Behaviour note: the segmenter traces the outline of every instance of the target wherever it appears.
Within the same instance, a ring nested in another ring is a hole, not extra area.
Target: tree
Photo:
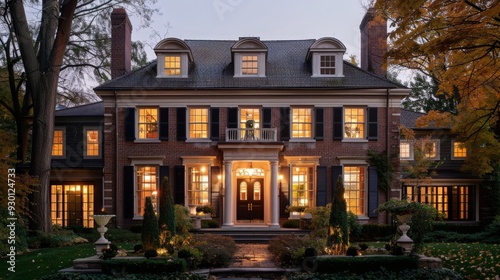
[[[448,127],[464,142],[469,154],[462,170],[476,174],[480,176],[493,172],[500,163],[500,78],[499,54],[500,50],[500,17],[498,1],[456,1],[434,0],[417,1],[395,0],[374,0],[375,8],[392,22],[389,38],[391,43],[388,53],[391,63],[419,71],[437,83],[437,94],[457,99],[456,115],[451,112],[433,110],[425,117],[417,123],[423,127],[433,121],[436,126]]]
[[[344,197],[344,187],[343,182],[341,177],[339,177],[336,183],[332,203],[329,222],[328,242],[327,242],[331,249],[333,254],[338,255],[344,255],[346,252],[349,245],[349,232],[347,216],[347,210],[346,201]]]
[[[172,197],[171,195],[169,182],[168,177],[164,176],[163,181],[161,186],[160,193],[159,217],[158,221],[160,233],[160,243],[164,246],[168,241],[168,236],[172,236],[176,234],[176,230],[175,209]]]
[[[28,19],[24,1],[20,0],[11,0],[3,7],[8,12],[16,42],[22,62],[23,71],[26,80],[24,86],[27,94],[32,102],[33,110],[32,145],[31,154],[30,175],[37,178],[40,183],[33,193],[32,201],[34,217],[31,221],[30,228],[50,232],[51,226],[49,211],[49,193],[51,150],[53,138],[54,115],[57,93],[63,87],[59,87],[61,71],[69,67],[67,62],[72,59],[81,58],[86,62],[75,66],[82,67],[93,67],[94,60],[88,58],[99,57],[99,53],[89,53],[85,46],[94,45],[104,47],[104,39],[98,36],[90,38],[84,34],[94,34],[102,24],[98,21],[105,11],[117,4],[137,7],[136,11],[143,15],[146,21],[152,10],[148,8],[147,2],[155,3],[155,0],[121,1],[113,0],[89,1],[65,0],[67,1],[46,0],[41,3],[38,29],[36,39],[33,39],[32,30],[28,23]],[[83,30],[82,33],[72,32],[76,30]],[[70,40],[74,34],[74,40]]]
[[[402,102],[402,106],[404,109],[416,112],[423,112],[427,113],[434,110],[444,112],[448,112],[455,115],[457,114],[456,105],[456,100],[455,95],[451,96],[442,94],[437,94],[438,90],[438,85],[434,78],[429,78],[417,72],[412,82],[408,85],[411,89],[409,96],[405,97]]]
[[[151,249],[157,249],[159,244],[159,234],[160,236],[158,225],[158,220],[156,216],[152,201],[152,198],[148,196],[145,201],[145,211],[144,211],[142,227],[141,238],[144,251]]]

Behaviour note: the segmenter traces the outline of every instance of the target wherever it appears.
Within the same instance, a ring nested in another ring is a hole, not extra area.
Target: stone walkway
[[[272,256],[268,249],[268,244],[237,244],[238,248],[231,263],[229,267],[234,268],[275,268],[276,266],[272,260]]]

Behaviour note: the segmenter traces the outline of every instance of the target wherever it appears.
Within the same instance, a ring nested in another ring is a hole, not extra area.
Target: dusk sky
[[[322,37],[335,37],[344,43],[347,49],[344,59],[348,59],[349,55],[355,54],[359,62],[360,36],[359,25],[365,13],[363,5],[367,0],[351,0],[345,1],[331,0],[192,0],[159,0],[157,5],[160,9],[160,13],[155,16],[149,28],[141,28],[139,20],[131,15],[133,26],[132,40],[139,40],[145,42],[149,60],[156,59],[152,48],[162,39],[166,37],[176,37],[182,39],[217,39],[236,40],[240,37],[248,36],[259,37],[263,40],[310,39],[318,39]]]

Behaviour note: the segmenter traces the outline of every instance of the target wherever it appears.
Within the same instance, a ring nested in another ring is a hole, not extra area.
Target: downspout
[[[118,191],[118,118],[117,95],[115,90],[114,92],[114,97],[115,117],[115,148],[115,162],[114,166],[115,178],[115,197],[114,201],[115,207],[115,212],[118,208],[118,202],[117,204],[118,199],[116,198]],[[115,217],[115,227],[117,227],[118,220],[118,216],[116,219]],[[124,216],[120,214],[121,218]]]
[[[389,162],[389,164],[391,164],[389,148],[390,148],[389,142],[390,136],[390,131],[389,126],[390,122],[389,119],[390,115],[389,108],[389,96],[390,92],[388,87],[386,90],[386,153],[387,159]],[[389,183],[387,187],[386,192],[386,202],[389,201],[390,195],[390,191],[392,182]],[[389,214],[386,210],[386,221],[389,221]]]

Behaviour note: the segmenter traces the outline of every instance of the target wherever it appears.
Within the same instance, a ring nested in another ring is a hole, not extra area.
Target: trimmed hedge
[[[403,256],[399,257],[389,256],[386,257],[378,256],[368,257],[323,257],[317,258],[317,273],[338,273],[342,272],[359,273],[364,273],[374,271],[380,271],[382,268],[389,271],[399,271],[407,269],[414,269],[418,268],[418,259],[416,258]]]
[[[144,274],[133,274],[123,275],[118,279],[144,280],[162,280],[166,279],[187,280],[204,280],[208,279],[205,276],[183,272],[175,272],[171,273],[158,275]],[[41,280],[110,280],[117,279],[117,277],[103,274],[90,274],[68,273],[55,273],[57,274],[47,275],[42,277]]]
[[[183,259],[142,259],[138,260],[116,259],[108,260],[102,262],[102,271],[104,274],[111,275],[115,272],[125,272],[129,274],[141,274],[145,272],[152,274],[158,274],[174,272],[182,272],[186,271],[187,267],[186,261]]]
[[[447,280],[451,279],[456,280],[464,280],[465,278],[459,273],[455,271],[447,269],[411,269],[409,270],[404,270],[399,272],[387,271],[388,270],[370,272],[362,274],[348,273],[323,274],[317,273],[312,274],[308,273],[298,273],[287,275],[287,280],[370,280],[377,279],[394,280],[398,279],[405,280],[418,280],[422,279],[431,280]]]

